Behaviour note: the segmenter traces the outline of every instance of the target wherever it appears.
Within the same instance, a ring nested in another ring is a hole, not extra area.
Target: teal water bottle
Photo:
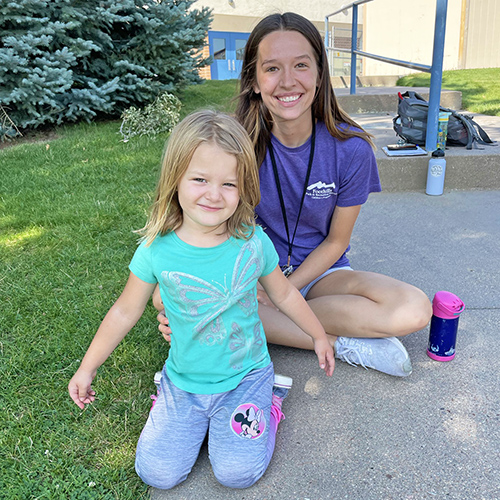
[[[438,149],[433,152],[428,167],[426,190],[426,194],[431,195],[443,195],[446,166],[445,154],[443,150]]]

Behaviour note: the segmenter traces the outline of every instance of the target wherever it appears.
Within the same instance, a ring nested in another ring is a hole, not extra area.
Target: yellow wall
[[[436,0],[420,0],[416,2],[403,2],[399,0],[377,0],[364,5],[365,14],[364,33],[364,48],[367,52],[379,55],[426,65],[432,64],[434,30],[436,11]],[[456,69],[459,63],[458,58],[460,36],[461,0],[449,0],[448,5],[443,65],[445,69]],[[414,70],[365,58],[364,63],[364,75],[403,75],[414,72]]]
[[[464,21],[463,34],[463,43],[462,58],[460,61],[460,67],[467,68],[500,67],[500,2],[497,0],[463,0]]]
[[[363,50],[378,55],[428,65],[432,65],[433,39],[437,0],[420,0],[411,2],[407,0],[374,0],[360,6],[358,21],[363,34]],[[500,0],[448,0],[447,18],[443,66],[445,70],[464,68],[489,67],[500,67]],[[299,13],[313,22],[323,35],[325,17],[352,0],[333,0],[329,1],[309,0],[274,0],[271,5],[269,0],[198,0],[192,8],[208,7],[213,9],[214,19],[210,29],[214,31],[250,32],[261,18],[271,13],[291,11]],[[403,75],[414,72],[413,70],[362,57],[362,75],[376,76],[385,75]],[[339,14],[330,18],[329,32],[332,27],[350,26],[351,16]]]
[[[203,6],[213,8],[214,14],[219,15],[241,16],[259,19],[275,12],[285,12],[289,11],[298,13],[313,21],[323,22],[326,15],[338,9],[342,5],[349,3],[347,0],[331,0],[327,1],[311,0],[274,0],[271,2],[268,0],[198,0],[193,6],[193,8],[200,8]],[[217,30],[216,26],[212,29]],[[231,31],[237,31],[236,28]]]

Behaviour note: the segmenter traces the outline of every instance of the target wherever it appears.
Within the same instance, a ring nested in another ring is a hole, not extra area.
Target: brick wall
[[[204,79],[206,80],[210,80],[211,78],[211,71],[210,66],[205,66],[199,70],[199,76]],[[206,40],[206,45],[204,46],[202,51],[202,55],[204,58],[208,58],[210,54],[209,55],[208,36]]]

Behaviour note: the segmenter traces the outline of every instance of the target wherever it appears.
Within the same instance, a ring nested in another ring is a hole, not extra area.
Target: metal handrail
[[[436,0],[436,12],[432,64],[431,66],[386,57],[362,51],[357,49],[358,6],[374,0],[358,0],[332,13],[325,16],[325,46],[328,52],[329,47],[328,38],[328,18],[352,8],[351,49],[332,49],[342,52],[351,52],[350,95],[356,95],[356,59],[357,55],[417,70],[431,74],[425,150],[430,151],[436,150],[438,129],[439,109],[441,92],[444,50],[444,43],[446,23],[447,5],[448,0]]]
[[[342,6],[341,9],[338,10],[326,16],[326,17],[330,17],[340,13],[344,12],[348,9],[355,5],[357,6],[362,4],[367,3],[374,0],[358,0],[354,2],[353,2],[350,4]]]

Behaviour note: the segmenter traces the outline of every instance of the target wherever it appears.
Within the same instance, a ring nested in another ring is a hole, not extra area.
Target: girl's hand
[[[320,368],[324,370],[327,376],[332,376],[334,369],[335,365],[335,361],[334,354],[332,347],[327,339],[327,338],[319,340],[314,340],[314,349],[318,358]]]
[[[160,324],[159,324],[158,328],[167,342],[171,342],[171,337],[172,331],[169,325],[169,323],[168,319],[165,314],[164,310],[157,315],[157,319]]]
[[[95,399],[95,391],[92,389],[91,384],[95,375],[86,373],[79,370],[75,374],[70,381],[68,387],[69,394],[71,398],[80,409],[84,409],[85,405],[92,403]]]

